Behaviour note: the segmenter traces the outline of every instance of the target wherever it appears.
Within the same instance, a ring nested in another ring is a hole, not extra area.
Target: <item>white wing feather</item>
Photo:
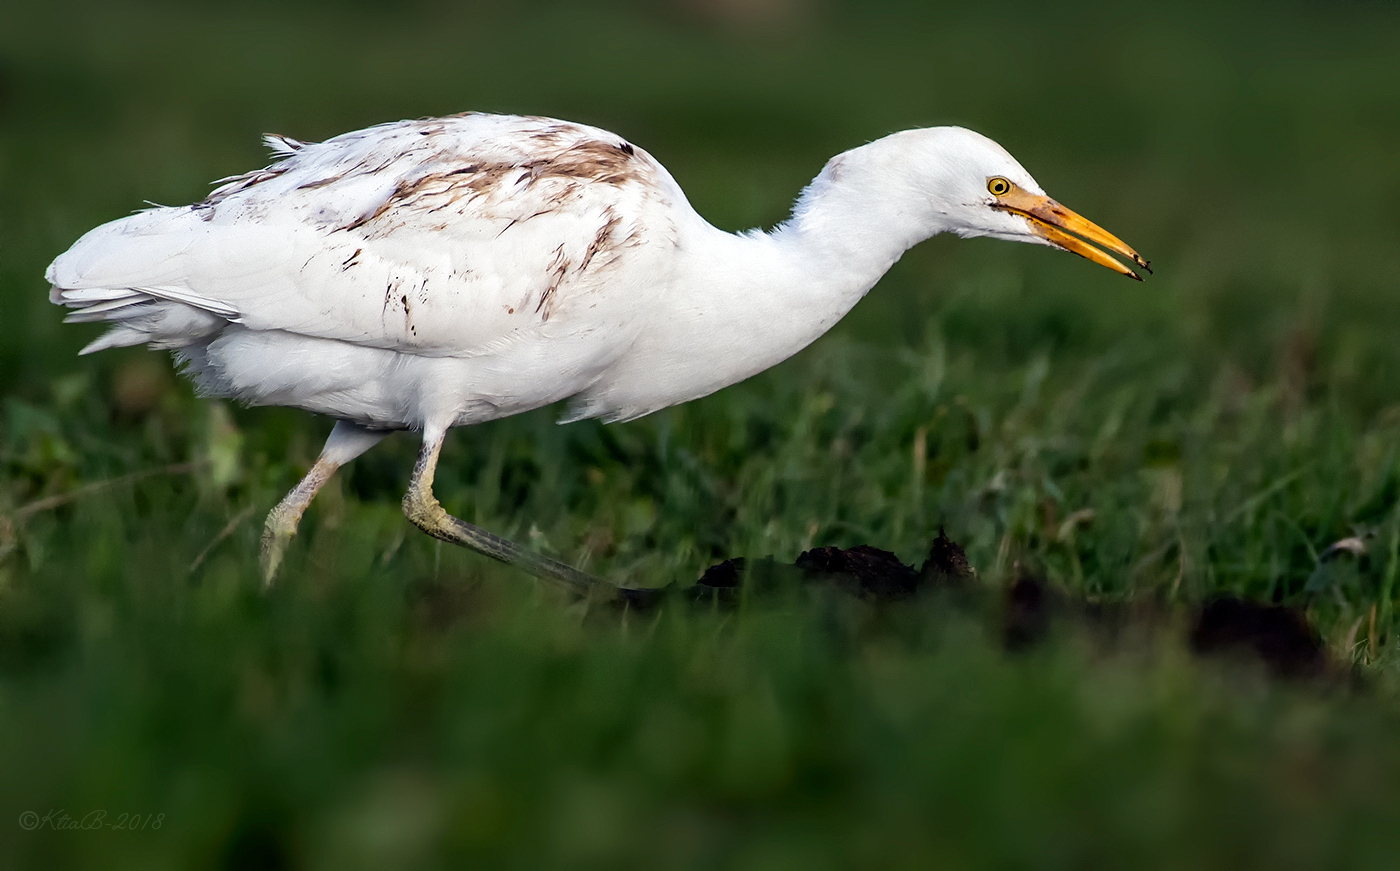
[[[115,330],[84,350],[143,342],[177,348],[205,342],[232,323],[257,331],[279,331],[422,356],[472,356],[494,351],[523,335],[559,333],[561,323],[573,334],[625,329],[631,313],[644,310],[649,287],[636,284],[637,275],[664,284],[668,249],[676,243],[669,216],[684,199],[673,179],[649,156],[605,131],[546,119],[471,115],[383,125],[310,145],[280,138],[268,140],[284,158],[268,168],[229,180],[198,205],[149,210],[93,229],[50,266],[53,301],[75,308],[70,319],[112,321]],[[620,352],[616,337],[598,345]]]

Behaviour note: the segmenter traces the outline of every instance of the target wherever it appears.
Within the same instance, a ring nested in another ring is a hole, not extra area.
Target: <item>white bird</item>
[[[581,589],[595,579],[449,516],[432,493],[434,472],[446,431],[569,399],[568,421],[597,417],[619,422],[700,397],[759,373],[802,349],[836,324],[911,245],[943,232],[1059,246],[1136,279],[1138,275],[1086,239],[1147,269],[1148,264],[1122,241],[1050,199],[1012,156],[992,140],[960,127],[913,128],[834,156],[799,197],[789,219],[769,232],[727,233],[703,220],[666,169],[645,151],[602,129],[546,118],[471,113],[379,125],[314,144],[268,135],[277,159],[269,167],[230,178],[193,206],[153,208],[94,228],[49,265],[50,300],[73,309],[66,320],[113,325],[80,353],[140,344],[171,350],[203,394],[328,414],[337,421],[316,463],[267,518],[262,549],[264,577],[271,580],[307,506],[334,472],[395,430],[421,430],[423,445],[402,508],[424,532]]]

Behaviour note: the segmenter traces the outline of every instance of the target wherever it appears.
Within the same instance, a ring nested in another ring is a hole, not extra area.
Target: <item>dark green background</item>
[[[0,10],[0,512],[0,863],[21,866],[503,867],[1392,867],[1400,841],[1400,753],[1393,609],[1400,542],[1400,311],[1393,254],[1400,236],[1400,14],[1391,3],[961,4],[676,0],[672,3],[11,3]],[[263,131],[314,140],[373,123],[471,109],[553,115],[614,129],[665,162],[701,213],[726,230],[772,225],[831,154],[904,127],[962,123],[1001,141],[1053,196],[1132,243],[1158,270],[1144,285],[1045,248],[938,238],[914,249],[829,337],[753,381],[629,425],[554,427],[555,409],[453,433],[437,486],[448,509],[621,582],[688,583],[716,559],[869,542],[917,562],[942,523],[994,589],[1019,561],[1067,590],[1186,604],[1223,591],[1307,606],[1337,660],[1358,663],[1372,689],[1359,696],[1271,684],[1253,673],[1191,662],[1168,627],[1110,656],[1071,634],[1030,657],[1006,658],[990,640],[983,616],[925,602],[893,617],[810,597],[752,601],[736,614],[618,615],[566,601],[511,571],[421,537],[397,512],[415,445],[398,435],[347,469],[310,510],[278,590],[259,594],[255,553],[262,515],[306,469],[330,425],[298,412],[198,401],[162,355],[133,349],[75,358],[97,328],[67,325],[45,299],[44,266],[84,231],[142,206],[196,201],[212,180],[264,165]],[[156,831],[23,831],[20,813],[165,814]],[[1319,562],[1328,544],[1357,534],[1366,555]]]

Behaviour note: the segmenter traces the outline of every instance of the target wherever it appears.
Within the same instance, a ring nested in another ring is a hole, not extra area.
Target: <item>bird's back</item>
[[[605,130],[541,118],[472,114],[382,125],[311,144],[269,136],[281,158],[267,168],[229,179],[203,201],[187,207],[153,209],[95,228],[49,266],[52,301],[74,308],[69,320],[109,322],[114,327],[84,350],[136,344],[182,349],[206,389],[252,401],[297,405],[286,393],[262,395],[257,384],[221,378],[206,349],[242,332],[276,334],[283,345],[303,337],[417,358],[482,359],[495,370],[544,364],[551,355],[567,362],[576,381],[594,377],[626,349],[651,298],[665,289],[679,229],[693,214],[675,182],[651,156]]]

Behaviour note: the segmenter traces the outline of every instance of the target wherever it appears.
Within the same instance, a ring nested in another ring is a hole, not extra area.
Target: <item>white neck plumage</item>
[[[763,356],[780,360],[805,347],[847,313],[909,247],[947,228],[931,223],[927,205],[916,203],[910,193],[886,184],[874,188],[863,178],[848,179],[843,171],[843,156],[833,159],[800,196],[789,219],[768,233],[752,232],[736,235],[712,231],[728,241],[714,244],[703,267],[716,300],[712,317],[731,321],[724,329],[741,333],[768,352]]]
[[[682,249],[692,253],[679,261],[675,286],[691,289],[666,300],[663,313],[639,341],[656,349],[652,354],[640,349],[632,358],[652,366],[650,382],[693,399],[742,380],[794,355],[827,331],[851,309],[909,247],[938,230],[900,200],[900,192],[873,188],[859,179],[842,178],[839,156],[802,193],[788,221],[768,232],[727,233],[698,220],[682,238]],[[658,393],[654,402],[639,395],[632,403],[638,413],[671,404]]]

